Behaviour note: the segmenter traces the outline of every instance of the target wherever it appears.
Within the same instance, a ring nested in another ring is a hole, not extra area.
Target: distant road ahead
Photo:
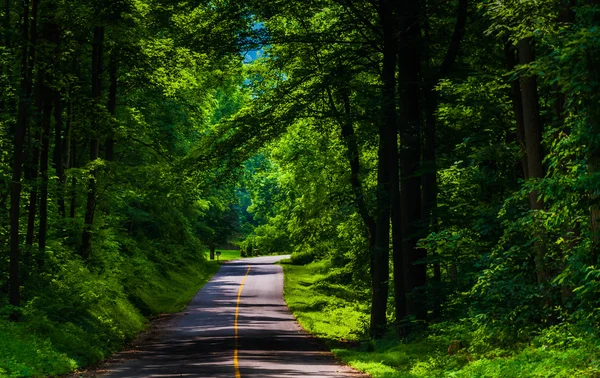
[[[254,377],[258,378],[285,377],[366,377],[339,363],[318,341],[306,334],[296,322],[283,300],[283,274],[281,266],[272,264],[286,256],[269,256],[234,261],[223,265],[219,273],[197,293],[184,312],[176,316],[153,338],[144,342],[133,351],[116,356],[116,361],[105,366],[105,374],[101,377],[236,377]]]

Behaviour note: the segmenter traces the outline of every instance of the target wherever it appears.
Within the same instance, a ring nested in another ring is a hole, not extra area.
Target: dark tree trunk
[[[358,144],[352,120],[351,107],[349,95],[345,90],[342,95],[344,104],[345,118],[341,123],[341,131],[342,139],[346,147],[347,151],[346,155],[351,169],[351,176],[350,180],[356,208],[368,231],[369,244],[373,245],[375,233],[375,222],[373,218],[370,214],[364,198],[364,193],[360,179],[360,157]]]
[[[65,166],[68,169],[76,167],[76,144],[73,140],[73,127],[74,105],[74,99],[70,98],[68,103],[67,112],[66,129],[67,127],[67,136],[65,150],[66,159]],[[75,176],[71,178],[69,218],[75,218],[76,212],[76,205],[77,183]],[[72,92],[69,97],[73,96]]]
[[[117,69],[116,58],[113,56],[111,56],[111,60],[109,68],[109,96],[107,109],[112,119],[110,124],[113,124],[115,120],[116,115],[117,95]],[[105,149],[106,153],[106,161],[114,161],[114,128],[111,128],[110,133],[106,141]]]
[[[94,37],[92,57],[92,98],[96,104],[100,103],[101,97],[101,74],[103,70],[104,27],[94,27]],[[88,195],[84,220],[85,224],[82,239],[81,255],[85,258],[89,257],[91,252],[91,244],[92,232],[96,202],[96,196],[97,186],[96,181],[98,173],[96,168],[92,172],[92,177],[88,182]],[[94,162],[99,156],[99,135],[93,135],[90,144],[90,162]],[[92,131],[94,134],[98,133],[98,126],[97,117],[93,116]]]
[[[40,187],[40,206],[38,242],[38,248],[39,252],[37,258],[37,265],[39,270],[43,269],[45,259],[46,237],[48,212],[48,175],[51,121],[52,113],[53,94],[52,90],[49,86],[45,85],[43,94],[44,100],[42,120],[42,135],[40,161],[40,174],[41,178]]]
[[[214,260],[215,258],[215,247],[214,245],[210,245],[209,248],[209,254],[210,260]]]
[[[55,128],[54,129],[54,141],[55,141],[53,157],[54,161],[54,166],[58,180],[58,212],[63,219],[66,215],[65,194],[65,181],[66,181],[64,161],[63,155],[64,149],[62,138],[62,128],[63,120],[62,111],[63,111],[61,99],[61,94],[59,90],[54,90],[53,95]]]
[[[595,265],[600,264],[600,197],[595,190],[590,190],[589,196],[590,202],[590,231],[591,239],[592,243],[589,263]],[[588,94],[587,103],[589,130],[596,135],[600,133],[600,111],[598,107],[599,96],[597,92]],[[590,175],[596,175],[600,170],[600,144],[596,141],[588,146],[587,157],[587,170]],[[592,50],[587,53],[587,63],[590,81],[598,83],[600,79],[600,57]],[[593,7],[600,8],[600,0],[588,0],[587,3]],[[597,12],[593,20],[596,25],[600,22],[600,17]]]
[[[76,217],[77,201],[77,179],[74,175],[71,180],[70,199],[70,208],[69,217],[73,219]],[[76,143],[71,142],[70,155],[70,167],[77,167],[76,153],[77,153]]]
[[[48,53],[44,55],[44,59],[48,64],[44,74],[46,76],[42,90],[43,103],[41,124],[42,132],[40,163],[40,174],[41,178],[40,187],[40,216],[38,240],[38,249],[37,264],[39,272],[43,269],[45,262],[46,239],[48,219],[48,190],[49,178],[48,174],[49,162],[52,112],[53,104],[55,101],[55,91],[51,87],[56,76],[55,71],[59,60],[56,54],[58,47],[58,25],[54,23],[45,22],[42,27],[42,38],[50,44],[54,45],[55,52],[52,55]],[[58,128],[58,143],[60,148],[60,124],[56,122],[55,128]]]
[[[390,230],[392,165],[390,159],[392,155],[391,149],[395,147],[396,132],[395,85],[396,51],[395,21],[394,12],[396,3],[391,1],[381,0],[379,4],[379,15],[383,29],[383,65],[381,75],[383,85],[382,92],[381,117],[379,125],[379,133],[376,210],[375,219],[375,236],[371,256],[372,299],[371,304],[370,332],[373,337],[382,337],[386,330],[387,322],[386,313],[389,288],[389,234]]]
[[[528,174],[530,179],[540,179],[544,177],[542,141],[542,124],[540,112],[537,88],[537,81],[534,75],[522,75],[520,81],[521,94],[523,107],[523,120],[525,136],[527,158]],[[534,245],[535,253],[535,261],[537,278],[538,284],[543,284],[547,279],[545,256],[546,250],[543,235],[537,235],[537,240]],[[532,45],[533,41],[531,38],[526,38],[518,42],[518,51],[521,64],[531,64],[534,60],[534,50]],[[538,199],[539,195],[538,191],[532,191],[529,196],[530,202],[530,208],[533,210],[544,210],[544,204],[542,200]]]
[[[52,93],[54,112],[54,145],[53,156],[55,172],[58,179],[58,192],[57,194],[58,212],[63,219],[66,215],[65,196],[65,180],[66,182],[64,159],[63,155],[65,150],[63,143],[63,137],[62,133],[63,123],[63,108],[61,98],[61,92],[59,89],[55,88]],[[55,64],[59,65],[60,59],[60,50],[59,48],[61,35],[58,25],[54,23],[50,25],[51,35],[51,39],[55,46]]]
[[[22,32],[23,44],[21,54],[21,78],[17,119],[14,138],[13,167],[11,182],[10,234],[9,275],[9,303],[14,306],[20,306],[20,292],[19,269],[20,247],[19,236],[20,204],[22,188],[21,182],[23,166],[23,155],[25,138],[29,120],[29,115],[32,81],[32,70],[33,66],[29,64],[28,44],[31,40],[29,36],[29,1],[24,0]],[[34,0],[34,7],[37,8],[37,0]],[[31,24],[35,24],[36,20],[34,17]]]
[[[423,231],[420,225],[422,214],[421,202],[422,200],[420,170],[421,146],[421,118],[419,101],[420,97],[419,81],[421,60],[420,53],[420,27],[419,14],[420,6],[418,0],[412,0],[403,4],[402,11],[399,45],[399,84],[400,106],[402,117],[400,121],[400,138],[401,142],[400,155],[402,219],[403,259],[405,286],[407,294],[406,309],[407,314],[421,320],[426,320],[427,314],[427,301],[425,289],[426,279],[425,250],[417,247],[418,240],[422,237]]]
[[[463,37],[465,32],[468,12],[468,0],[459,0],[457,10],[456,21],[452,37],[445,56],[436,74],[426,82],[424,91],[425,119],[425,130],[423,134],[423,141],[422,190],[423,194],[422,213],[424,224],[429,227],[431,231],[438,231],[437,197],[438,193],[437,172],[437,159],[436,155],[437,143],[436,139],[437,127],[436,112],[438,104],[438,95],[434,88],[439,80],[449,75],[458,55]],[[442,287],[441,278],[441,266],[439,261],[433,263],[433,317],[437,319],[441,316]],[[429,39],[426,43],[427,55],[426,60],[429,61]]]
[[[517,131],[516,134],[518,143],[519,143],[521,155],[521,163],[522,173],[525,180],[529,179],[527,156],[526,149],[524,124],[523,115],[523,106],[519,81],[517,80],[511,80],[511,98],[515,115]],[[515,57],[515,53],[510,43],[506,42],[504,46],[505,60],[505,64],[507,71],[511,71],[516,67],[517,61]]]

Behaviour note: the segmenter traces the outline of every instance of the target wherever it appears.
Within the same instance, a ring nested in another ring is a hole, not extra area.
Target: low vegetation
[[[495,337],[492,330],[481,329],[467,319],[458,319],[433,325],[427,330],[398,339],[397,335],[390,333],[381,339],[373,340],[368,337],[368,324],[369,310],[362,295],[350,286],[339,282],[329,261],[324,260],[306,265],[293,265],[283,260],[285,275],[285,300],[300,324],[309,332],[326,341],[336,356],[349,365],[378,378],[486,377],[490,378],[563,377],[595,377],[600,375],[600,344],[585,331],[575,326],[558,326],[545,329],[531,336],[529,343],[508,343],[503,347],[488,342]]]
[[[100,361],[114,353],[146,327],[149,319],[158,314],[181,311],[198,290],[219,268],[218,263],[208,263],[200,256],[190,256],[170,270],[165,272],[160,264],[139,258],[125,263],[119,272],[104,273],[91,272],[80,265],[71,265],[74,272],[63,278],[69,285],[50,288],[19,311],[20,322],[10,321],[6,312],[0,316],[0,377],[43,377],[64,374]],[[122,272],[134,272],[129,275]]]

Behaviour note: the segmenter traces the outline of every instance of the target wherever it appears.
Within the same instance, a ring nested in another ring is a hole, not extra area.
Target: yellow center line
[[[248,266],[246,273],[241,282],[238,292],[236,306],[234,321],[234,361],[235,377],[240,378],[241,376],[239,369],[238,354],[238,318],[239,308],[243,287],[250,270],[250,266]]]

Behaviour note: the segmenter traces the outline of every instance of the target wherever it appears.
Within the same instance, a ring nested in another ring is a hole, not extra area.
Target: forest
[[[92,365],[116,352],[160,313],[180,311],[202,283],[219,268],[209,261],[218,247],[235,242],[246,257],[275,253],[292,254],[285,264],[287,303],[305,328],[326,339],[339,357],[376,377],[591,377],[600,375],[600,0],[119,0],[3,0],[0,15],[0,376],[57,376]],[[322,322],[336,318],[350,328],[338,331]],[[294,304],[301,297],[312,297],[312,306]]]

